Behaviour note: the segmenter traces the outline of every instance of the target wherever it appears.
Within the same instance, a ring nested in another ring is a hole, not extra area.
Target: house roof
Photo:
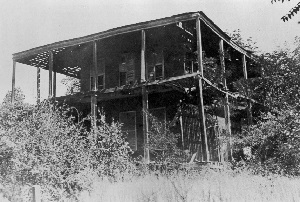
[[[48,69],[48,63],[47,59],[49,56],[49,51],[53,51],[53,54],[57,54],[69,48],[69,52],[73,52],[73,49],[70,49],[70,47],[77,47],[100,39],[107,38],[113,36],[127,33],[155,27],[160,26],[166,25],[178,22],[188,20],[199,18],[214,32],[222,39],[235,49],[241,53],[246,55],[247,57],[251,57],[251,53],[234,43],[228,35],[224,32],[211,20],[201,11],[197,12],[190,12],[159,19],[138,23],[115,28],[105,31],[77,38],[61,41],[46,45],[34,48],[24,51],[13,54],[13,59],[17,62],[46,69]],[[68,69],[61,72],[67,75],[72,76],[76,76],[81,69],[75,67],[72,69]]]

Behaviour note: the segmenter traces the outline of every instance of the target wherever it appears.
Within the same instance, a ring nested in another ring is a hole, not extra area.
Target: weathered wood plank
[[[97,90],[97,56],[97,44],[95,40],[93,43],[93,59],[92,72],[91,70],[92,75],[90,77],[92,76],[94,78],[93,83],[93,89],[90,89],[96,92]],[[94,128],[96,127],[97,111],[97,98],[95,94],[94,93],[91,97],[91,108],[92,128]]]
[[[248,107],[247,109],[247,113],[248,127],[249,129],[250,124],[251,126],[253,121],[252,114],[252,104],[251,100],[248,99],[247,102]],[[243,67],[244,79],[248,79],[247,70],[247,64],[246,57],[244,54],[242,57]],[[249,97],[249,94],[248,89],[247,87],[247,92],[246,96]]]
[[[11,103],[14,103],[15,101],[15,81],[16,67],[16,62],[17,61],[13,60],[13,65],[12,80],[12,88],[11,99]]]
[[[230,150],[230,158],[232,158],[232,141],[231,126],[230,115],[229,102],[228,95],[226,92],[225,96],[224,101],[225,105],[224,105],[225,123],[227,132],[229,136]],[[223,85],[225,89],[225,91],[227,91],[226,73],[225,61],[224,54],[224,44],[223,39],[220,39],[219,44],[219,49],[220,57],[222,72]]]
[[[49,93],[48,97],[51,98],[53,97],[53,79],[52,81],[53,77],[52,78],[53,74],[53,55],[52,51],[49,51],[49,83],[48,81],[49,87]]]
[[[40,77],[41,79],[40,74],[40,69],[41,68],[37,67],[37,104],[41,103],[40,102]]]
[[[143,107],[142,111],[143,115],[143,128],[144,146],[144,157],[145,163],[150,163],[150,155],[148,146],[145,146],[149,144],[148,132],[149,130],[149,118],[147,112],[148,114],[148,108],[149,110],[148,103],[148,93],[145,85],[144,87],[143,85],[142,90],[142,103]]]
[[[145,30],[142,30],[141,33],[141,41],[142,39],[141,44],[141,82],[145,82],[146,80],[147,75],[146,74],[146,64],[145,57],[146,43],[146,39]]]
[[[196,21],[197,41],[198,62],[199,66],[199,72],[201,76],[201,77],[198,78],[199,96],[199,103],[198,105],[199,109],[200,125],[202,144],[202,150],[204,158],[203,160],[205,161],[209,161],[209,153],[208,146],[206,129],[205,118],[204,106],[203,99],[203,89],[202,78],[201,78],[203,75],[203,65],[202,44],[201,33],[200,22],[200,18],[197,18]]]
[[[53,97],[56,98],[56,84],[57,76],[56,78],[57,75],[55,71],[53,73]]]

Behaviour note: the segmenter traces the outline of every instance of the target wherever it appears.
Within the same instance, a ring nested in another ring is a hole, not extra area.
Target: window
[[[127,78],[126,80],[127,75],[126,74],[128,73],[124,72],[120,72],[119,74],[120,78],[119,83],[120,81],[120,86],[126,85],[126,82]]]
[[[125,136],[128,143],[132,150],[137,150],[137,146],[136,127],[136,112],[134,111],[131,111],[127,112],[121,112],[119,118],[120,123],[122,123],[123,124],[121,128],[122,132]]]
[[[100,75],[98,77],[98,90],[103,89],[104,89],[104,74]]]
[[[161,64],[157,64],[155,67],[155,80],[162,79],[163,79],[164,75],[163,74],[163,65]]]

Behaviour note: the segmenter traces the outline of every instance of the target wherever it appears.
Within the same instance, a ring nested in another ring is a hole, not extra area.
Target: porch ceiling
[[[80,44],[75,46],[65,47],[59,48],[52,50],[53,56],[53,63],[54,71],[65,75],[73,77],[80,78],[80,70],[87,67],[91,65],[92,59],[92,43],[87,43],[85,44]],[[28,65],[41,68],[47,70],[49,69],[49,55],[50,55],[49,51],[46,51],[31,55],[17,60],[17,62]]]
[[[48,69],[49,55],[49,51],[53,51],[55,72],[74,77],[80,78],[79,71],[87,65],[87,57],[91,57],[92,50],[89,51],[92,41],[98,40],[109,37],[122,34],[136,31],[170,24],[197,18],[198,17],[214,32],[231,46],[235,49],[248,57],[251,57],[250,52],[243,49],[230,40],[230,37],[209,19],[203,12],[199,11],[200,12],[193,12],[180,14],[165,18],[129,25],[112,29],[102,32],[78,38],[62,41],[13,54],[13,59],[17,62],[45,69]],[[78,54],[81,50],[83,54]],[[83,59],[84,57],[84,61],[79,61]]]

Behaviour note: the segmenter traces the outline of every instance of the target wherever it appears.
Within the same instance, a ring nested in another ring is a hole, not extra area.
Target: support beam
[[[141,82],[145,82],[146,80],[147,75],[146,74],[146,63],[145,59],[146,43],[146,39],[145,30],[142,30],[141,33]]]
[[[52,51],[49,51],[49,93],[48,97],[51,98],[53,97],[53,82],[52,78],[53,74],[53,55]]]
[[[144,159],[145,163],[149,163],[150,161],[150,154],[148,146],[149,142],[148,132],[149,130],[149,126],[148,109],[148,95],[147,88],[144,84],[142,87],[142,105],[143,123],[143,127],[144,147]],[[146,39],[145,30],[141,30],[141,82],[145,82],[147,77],[146,68],[145,54],[146,48]]]
[[[17,61],[13,60],[13,65],[12,80],[12,87],[11,100],[12,105],[15,101],[15,81],[16,67],[16,62]]]
[[[247,105],[248,105],[247,110],[247,114],[248,130],[251,124],[252,125],[253,120],[252,115],[252,105],[251,100],[247,100]],[[244,79],[248,79],[247,70],[247,64],[246,57],[244,54],[242,58],[243,66]],[[247,87],[247,91],[246,94],[248,98],[249,96],[249,94],[248,89]]]
[[[92,75],[90,76],[94,78],[93,81],[93,89],[91,90],[97,91],[97,45],[96,41],[93,41],[93,64],[91,72]],[[91,96],[91,119],[92,128],[94,129],[96,128],[97,112],[97,98],[95,94]]]
[[[229,137],[230,156],[230,160],[232,160],[232,138],[231,127],[230,114],[229,103],[228,94],[226,94],[224,100],[225,105],[224,105],[225,123],[226,127],[226,131]],[[222,39],[220,39],[219,44],[220,61],[222,70],[222,80],[225,91],[229,90],[228,89],[227,87],[226,76],[225,58],[224,56],[224,43]]]
[[[56,84],[57,76],[56,78],[57,75],[55,71],[53,73],[53,97],[56,98]]]
[[[40,69],[41,68],[37,67],[37,104],[41,103],[40,102]]]
[[[94,129],[96,128],[97,114],[97,97],[94,95],[92,95],[91,98],[91,128]]]
[[[200,18],[197,18],[196,21],[197,41],[198,62],[200,76],[198,80],[199,94],[199,103],[198,108],[199,106],[200,125],[201,137],[202,149],[203,157],[203,161],[209,161],[209,154],[207,137],[205,120],[205,116],[203,98],[203,89],[202,78],[201,78],[203,75],[203,61],[202,48],[202,44],[200,23]]]
[[[93,81],[94,83],[93,87],[94,91],[97,91],[98,90],[97,81],[98,77],[97,79],[97,45],[96,41],[93,41],[93,62],[92,71],[92,75],[94,79]]]
[[[144,157],[145,163],[150,163],[150,155],[148,146],[149,142],[148,132],[149,130],[149,125],[148,110],[148,93],[145,85],[144,87],[143,85],[142,90],[142,103],[143,107],[142,111],[143,115],[143,129],[144,145]]]

